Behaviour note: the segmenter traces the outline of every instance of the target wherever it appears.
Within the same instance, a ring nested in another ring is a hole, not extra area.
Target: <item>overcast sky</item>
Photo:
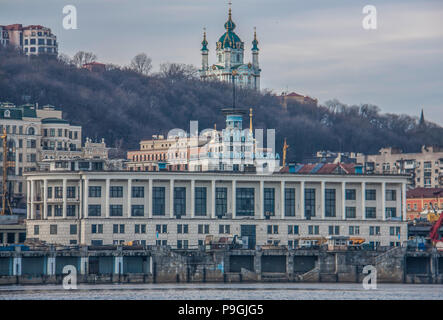
[[[250,49],[255,25],[259,42],[262,86],[277,93],[287,89],[318,98],[321,103],[334,97],[347,104],[371,103],[379,106],[383,112],[402,113],[418,116],[422,107],[427,119],[443,125],[443,0],[232,0],[233,19],[237,26],[235,31],[246,44],[246,61],[251,60]],[[223,0],[0,0],[0,24],[40,24],[50,27],[58,37],[59,51],[71,56],[80,50],[95,52],[101,62],[121,64],[127,64],[136,53],[145,52],[152,58],[156,70],[161,62],[179,62],[200,66],[201,60],[200,52],[202,37],[202,29],[206,26],[210,52],[210,64],[215,62],[214,50],[216,41],[224,32],[223,25],[227,18],[228,4]],[[62,7],[70,4],[77,8],[78,20],[78,30],[64,30]],[[369,4],[377,8],[378,30],[363,30],[363,7]]]

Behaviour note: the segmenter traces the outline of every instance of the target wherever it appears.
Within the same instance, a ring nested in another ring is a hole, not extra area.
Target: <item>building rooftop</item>
[[[419,187],[421,188],[417,188],[407,191],[407,198],[428,198],[443,197],[443,188],[425,188]]]

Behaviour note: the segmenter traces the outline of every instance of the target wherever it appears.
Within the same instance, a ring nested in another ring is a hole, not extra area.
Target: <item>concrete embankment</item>
[[[382,251],[336,251],[305,249],[292,250],[280,249],[256,250],[217,250],[211,251],[189,250],[173,250],[163,247],[131,248],[93,248],[84,247],[75,249],[41,248],[22,252],[18,247],[15,251],[0,251],[0,284],[60,284],[68,273],[64,268],[71,265],[69,273],[75,268],[78,283],[100,284],[111,283],[165,283],[186,282],[190,283],[213,282],[362,282],[364,277],[363,268],[369,264],[377,269],[377,282],[394,283],[443,283],[443,253],[433,250],[424,252],[410,251],[400,247]]]

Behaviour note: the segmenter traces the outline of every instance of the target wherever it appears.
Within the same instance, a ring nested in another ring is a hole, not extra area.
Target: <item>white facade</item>
[[[157,244],[194,247],[201,245],[208,234],[217,235],[221,232],[244,237],[247,228],[250,236],[258,246],[277,241],[281,245],[295,245],[302,237],[325,237],[333,235],[362,237],[368,242],[383,246],[398,245],[407,239],[406,206],[406,176],[328,175],[277,174],[265,175],[239,173],[145,172],[97,172],[57,173],[27,173],[28,202],[27,225],[27,237],[64,245],[75,244],[115,244],[137,240],[149,245]],[[288,231],[297,226],[296,234]],[[186,224],[187,233],[183,233]]]

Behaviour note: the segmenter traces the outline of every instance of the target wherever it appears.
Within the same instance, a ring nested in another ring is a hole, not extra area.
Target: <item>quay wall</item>
[[[409,251],[401,246],[382,251],[339,251],[330,251],[323,249],[308,249],[288,250],[283,248],[250,250],[173,250],[167,247],[154,247],[138,248],[125,247],[103,248],[80,247],[75,249],[45,248],[23,251],[18,247],[13,251],[0,251],[0,285],[31,284],[61,284],[69,272],[64,267],[75,268],[77,283],[97,284],[116,283],[162,283],[247,282],[338,282],[361,283],[367,275],[363,273],[365,266],[373,266],[376,270],[378,283],[416,283],[443,284],[443,253],[435,250],[423,251]]]

